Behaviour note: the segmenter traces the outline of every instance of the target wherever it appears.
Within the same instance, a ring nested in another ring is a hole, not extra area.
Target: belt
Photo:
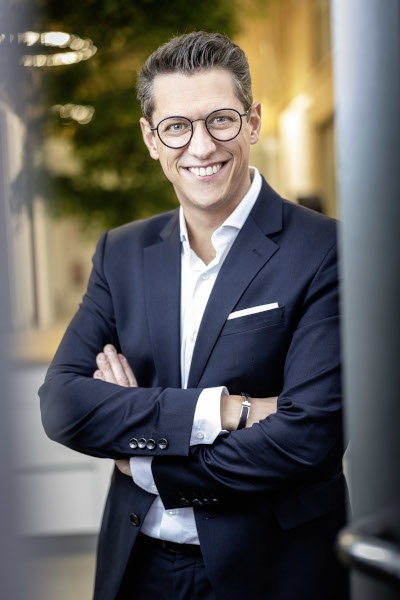
[[[201,556],[200,546],[196,544],[178,543],[170,541],[153,538],[142,533],[140,533],[140,537],[142,541],[149,547],[161,549],[165,552],[170,554],[179,555],[190,557]]]

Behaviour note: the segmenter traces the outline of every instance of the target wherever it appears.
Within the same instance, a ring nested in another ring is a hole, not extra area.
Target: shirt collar
[[[260,173],[256,167],[251,166],[249,167],[252,178],[252,182],[248,191],[235,209],[218,229],[214,232],[213,236],[226,227],[231,227],[237,230],[241,229],[245,222],[254,205],[261,190],[262,180]],[[182,206],[181,205],[179,214],[180,228],[180,239],[183,244],[188,243],[188,235],[186,223],[183,212]]]

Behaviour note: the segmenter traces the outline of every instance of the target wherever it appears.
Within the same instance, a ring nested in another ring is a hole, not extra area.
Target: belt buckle
[[[180,554],[180,552],[172,547],[171,547],[167,541],[163,540],[161,540],[162,544],[162,547],[165,552],[172,554]]]

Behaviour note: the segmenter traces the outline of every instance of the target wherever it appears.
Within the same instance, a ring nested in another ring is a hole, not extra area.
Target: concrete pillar
[[[13,440],[12,429],[11,409],[13,398],[10,379],[11,362],[9,349],[11,328],[11,314],[9,282],[9,233],[7,226],[8,218],[8,204],[10,200],[10,158],[12,141],[8,135],[7,121],[9,116],[13,114],[13,107],[8,104],[19,80],[17,34],[20,30],[21,7],[7,0],[1,0],[0,5],[0,33],[4,35],[0,50],[0,226],[0,404],[0,569],[0,597],[5,600],[22,600],[33,596],[25,585],[27,568],[22,547],[16,533],[18,520],[15,486],[15,457],[16,449],[22,449],[21,441]]]
[[[400,0],[332,0],[332,8],[339,206],[342,223],[341,238],[341,252],[343,283],[343,318],[345,375],[346,429],[350,444],[350,463],[352,507],[352,525],[370,514],[377,519],[394,507],[400,508],[400,153]],[[399,598],[400,588],[357,572],[352,581],[353,600],[392,600]],[[392,524],[392,533],[400,553],[400,519]]]

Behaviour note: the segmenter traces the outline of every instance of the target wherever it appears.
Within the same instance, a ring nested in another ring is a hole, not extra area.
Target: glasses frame
[[[248,117],[250,111],[252,106],[245,112],[241,114],[237,109],[229,108],[223,108],[212,111],[204,118],[192,120],[187,117],[185,117],[178,115],[170,116],[163,119],[158,123],[156,127],[150,127],[152,133],[156,132],[161,142],[167,147],[173,149],[180,149],[188,145],[191,141],[194,133],[194,129],[193,124],[199,121],[204,121],[205,127],[209,135],[214,139],[219,142],[227,142],[231,141],[237,137],[241,131],[242,127],[242,117]],[[229,110],[235,112],[240,118],[240,125],[238,130],[236,134],[232,137],[226,140],[220,140],[213,135],[208,128],[207,121],[212,114],[219,112],[223,110]],[[191,128],[191,132],[189,140],[183,144],[179,146],[171,146],[166,143],[161,137],[158,129],[161,123],[169,119],[184,119],[190,123]]]

